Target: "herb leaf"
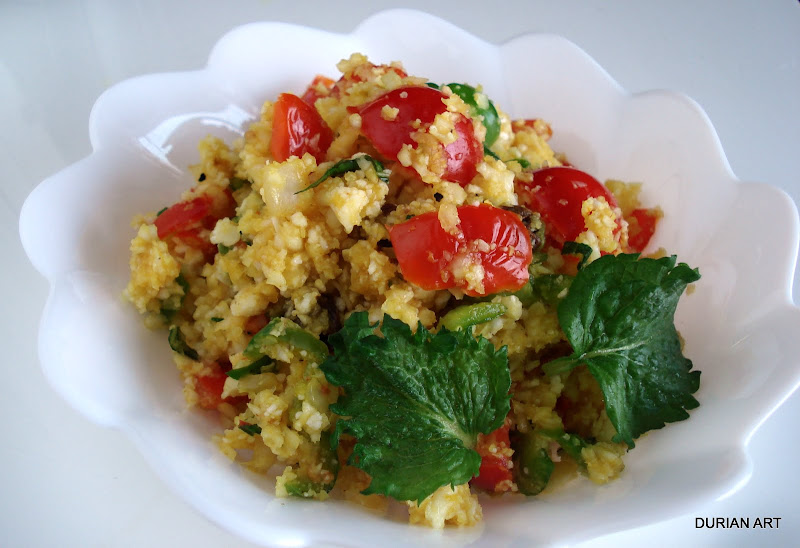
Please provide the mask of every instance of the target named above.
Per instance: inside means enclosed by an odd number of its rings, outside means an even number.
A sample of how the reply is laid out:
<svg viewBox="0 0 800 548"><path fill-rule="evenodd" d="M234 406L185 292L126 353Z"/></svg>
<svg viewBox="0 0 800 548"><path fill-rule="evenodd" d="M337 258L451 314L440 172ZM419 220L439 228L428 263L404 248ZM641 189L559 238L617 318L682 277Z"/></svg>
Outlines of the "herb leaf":
<svg viewBox="0 0 800 548"><path fill-rule="evenodd" d="M682 355L681 344L674 323L674 314L680 297L687 285L700 279L699 272L683 263L677 265L675 256L658 259L639 259L639 254L623 254L618 256L608 255L599 258L578 272L567 295L558 306L559 322L574 351L572 355L557 359L544 365L545 373L553 375L585 363L603 391L608 416L617 431L614 441L623 441L633 448L635 438L650 430L663 427L666 423L688 419L687 411L700 405L692 395L699 387L700 371L691 371L693 362Z"/></svg>
<svg viewBox="0 0 800 548"><path fill-rule="evenodd" d="M262 430L260 426L256 424L253 424L242 422L238 426L240 429L251 436L258 435L256 434L261 434Z"/></svg>
<svg viewBox="0 0 800 548"><path fill-rule="evenodd" d="M199 354L186 343L179 326L174 325L170 327L168 335L168 343L172 350L193 360L199 360Z"/></svg>
<svg viewBox="0 0 800 548"><path fill-rule="evenodd" d="M359 163L359 159L368 161L372 166L381 181L388 182L389 178L389 171L385 168L381 162L366 154L362 154L353 158L341 160L336 163L330 168L318 179L314 183L294 193L298 194L314 188L326 180L331 177L340 176L348 172L356 171L363 168Z"/></svg>
<svg viewBox="0 0 800 548"><path fill-rule="evenodd" d="M569 254L580 255L581 259L577 266L578 270L582 269L592 254L593 250L589 245L572 241L568 241L563 243L562 254Z"/></svg>
<svg viewBox="0 0 800 548"><path fill-rule="evenodd" d="M268 370L274 369L274 363L272 359L265 355L249 364L243 367L232 369L224 373L229 377L238 380L246 376L261 373L266 367L271 366Z"/></svg>
<svg viewBox="0 0 800 548"><path fill-rule="evenodd" d="M385 315L381 327L382 337L375 335L366 312L356 312L346 319L343 329L329 337L335 353L320 366L329 382L344 388L344 394L330 409L342 417L337 421L332 440L334 448L343 434L350 434L357 440L348 463L367 472L373 479L364 494L381 493L402 500L421 501L442 485L463 485L479 472L481 458L474 449L479 432L487 434L501 426L510 408L510 377L505 346L498 351L487 339L473 336L468 330L429 332L420 324L414 334L405 323Z"/></svg>

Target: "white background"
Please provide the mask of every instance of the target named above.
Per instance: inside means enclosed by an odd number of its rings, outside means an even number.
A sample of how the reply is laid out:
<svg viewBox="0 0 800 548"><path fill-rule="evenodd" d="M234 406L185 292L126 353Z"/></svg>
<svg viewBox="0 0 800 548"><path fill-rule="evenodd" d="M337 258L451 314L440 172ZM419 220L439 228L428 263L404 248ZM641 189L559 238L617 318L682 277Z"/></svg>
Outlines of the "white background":
<svg viewBox="0 0 800 548"><path fill-rule="evenodd" d="M800 6L798 0L645 2L641 1L413 1L409 2L240 0L220 1L5 1L0 4L0 162L2 291L3 382L0 400L0 546L189 546L197 547L249 546L202 517L168 490L149 469L132 445L118 432L93 425L68 407L49 386L39 370L35 335L49 288L22 252L17 225L23 200L40 180L90 153L86 120L94 100L106 87L136 74L201 68L215 40L236 25L259 20L284 21L348 33L367 15L388 7L414 7L441 16L487 41L500 42L526 32L549 32L566 36L590 54L629 91L663 88L683 91L700 103L715 125L732 168L741 179L769 183L785 190L797 204L800 200ZM686 515L655 525L596 539L591 546L792 546L800 536L800 481L797 466L800 395L795 394L755 433L749 446L754 469L751 481L731 497L700 508L686 508ZM741 517L781 517L778 530L696 530L694 517ZM796 272L793 296L797 303L800 289Z"/></svg>

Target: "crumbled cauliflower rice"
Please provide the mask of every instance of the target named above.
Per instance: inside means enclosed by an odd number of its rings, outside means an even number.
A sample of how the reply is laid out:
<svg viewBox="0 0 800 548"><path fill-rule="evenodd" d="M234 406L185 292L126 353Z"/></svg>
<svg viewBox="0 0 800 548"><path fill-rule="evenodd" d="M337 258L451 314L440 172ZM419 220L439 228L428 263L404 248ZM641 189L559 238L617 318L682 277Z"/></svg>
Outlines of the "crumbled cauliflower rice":
<svg viewBox="0 0 800 548"><path fill-rule="evenodd" d="M360 133L363 118L351 109L401 86L425 86L426 79L406 75L399 64L375 66L358 53L338 64L344 76L334 88L316 82L313 106L332 131L332 142L321 156L308 152L279 161L271 153L276 103L269 100L241 139L229 145L211 136L199 143L200 162L190 170L198 182L180 198L184 204L203 199L210 219L186 231L164 234L155 213L138 218L130 250L131 279L124 294L152 327L168 327L187 405L218 411L224 426L215 440L223 454L255 472L277 476L276 495L344 499L383 513L389 504L384 496L361 494L371 480L363 471L345 464L352 444L343 439L338 455L328 456L329 435L338 418L329 409L340 394L319 369L320 358L280 340L265 347L265 356L275 367L237 378L225 374L250 364L245 352L254 335L272 318L285 318L312 336L326 339L351 311L367 311L372 322L387 314L415 328L420 324L434 330L443 314L462 303L466 291L482 292L487 272L472 252L454 258L449 274L462 285L447 289L423 289L405 278L389 241L388 227L429 212L436 212L442 228L453 235L460 232L459 206L487 203L502 208L520 204L514 181L530 179L530 170L562 164L547 142L551 131L546 122L518 123L499 110L499 137L478 163L473 177L465 185L445 179L443 148L459 137L454 125L471 111L462 99L445 88L446 108L429 124L417 124L394 160L378 153ZM475 334L488 338L497 348L507 346L513 397L508 421L513 432L566 428L599 442L583 450L587 477L600 484L620 475L625 445L611 442L614 432L605 414L601 393L592 377L579 368L567 375L545 376L540 367L547 351L565 343L554 307L541 302L524 306L515 295L497 294L492 301L506 306L504 315L476 327ZM410 522L436 528L475 525L483 516L474 487L444 485L420 503L407 501ZM620 213L600 197L581 204L586 228L577 240L590 246L595 257L625 249L627 229ZM638 187L615 181L613 188L627 212L638 206ZM299 192L322 177L338 160L357 158L357 168L329 176L315 188ZM540 273L559 273L559 256L536 264ZM390 173L387 182L363 154L381 159ZM399 108L384 106L379 115L388 123L398 119ZM476 137L482 140L486 132L480 121L470 117ZM555 460L567 461L556 445L550 448ZM474 250L488 251L489 243L476 240ZM479 93L475 101L485 107L489 99ZM510 479L503 490L517 491ZM580 474L573 462L570 474Z"/></svg>

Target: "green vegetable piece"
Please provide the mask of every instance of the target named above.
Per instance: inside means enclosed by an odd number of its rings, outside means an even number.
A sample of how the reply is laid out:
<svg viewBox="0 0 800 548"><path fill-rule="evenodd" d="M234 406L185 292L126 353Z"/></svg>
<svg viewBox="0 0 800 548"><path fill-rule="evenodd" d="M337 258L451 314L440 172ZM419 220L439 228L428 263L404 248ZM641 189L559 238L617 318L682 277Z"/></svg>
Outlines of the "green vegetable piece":
<svg viewBox="0 0 800 548"><path fill-rule="evenodd" d="M182 294L177 293L173 294L162 302L160 313L166 318L167 322L171 322L182 307L185 297L189 291L189 284L180 272L175 281L182 289Z"/></svg>
<svg viewBox="0 0 800 548"><path fill-rule="evenodd" d="M232 248L232 247L224 245L225 244L217 244L218 251L220 255L226 255Z"/></svg>
<svg viewBox="0 0 800 548"><path fill-rule="evenodd" d="M163 213L168 209L168 207L164 207L158 211L156 215L156 217L160 216Z"/></svg>
<svg viewBox="0 0 800 548"><path fill-rule="evenodd" d="M298 475L294 480L288 481L284 484L287 493L291 496L306 498L311 498L317 492L321 491L321 485L312 481L307 477Z"/></svg>
<svg viewBox="0 0 800 548"><path fill-rule="evenodd" d="M438 84L431 82L426 82L426 85L431 88L436 89L440 89L440 87Z"/></svg>
<svg viewBox="0 0 800 548"><path fill-rule="evenodd" d="M282 317L272 319L265 327L255 334L244 351L244 355L249 358L256 359L266 354L267 348L279 342L284 342L300 350L304 350L320 363L329 355L327 346L314 335L298 326L290 320Z"/></svg>
<svg viewBox="0 0 800 548"><path fill-rule="evenodd" d="M585 471L586 467L586 463L582 455L582 449L590 445L586 440L575 434L567 433L559 429L538 430L537 433L552 440L557 442L564 452L568 455Z"/></svg>
<svg viewBox="0 0 800 548"><path fill-rule="evenodd" d="M321 465L322 469L331 473L333 478L328 482L315 482L308 478L308 476L299 470L295 470L296 479L287 482L283 485L289 495L301 497L311 497L316 493L325 492L329 492L333 489L339 469L339 463L335 449L331 445L331 436L330 432L322 432L319 443L317 446L317 460Z"/></svg>
<svg viewBox="0 0 800 548"><path fill-rule="evenodd" d="M214 317L210 318L210 320L211 322L218 323L223 321L223 318L219 317Z"/></svg>
<svg viewBox="0 0 800 548"><path fill-rule="evenodd" d="M236 191L247 185L251 184L249 180L238 177L231 177L229 181L229 187L232 191Z"/></svg>
<svg viewBox="0 0 800 548"><path fill-rule="evenodd" d="M452 83L447 86L468 105L473 116L482 116L482 122L486 129L486 134L484 142L486 147L490 147L497 139L500 133L500 118L496 109L492 101L482 93L477 91L474 87L466 84Z"/></svg>
<svg viewBox="0 0 800 548"><path fill-rule="evenodd" d="M199 356L195 350L188 346L184 339L179 327L174 325L170 327L168 337L168 342L172 350L193 360L199 360Z"/></svg>
<svg viewBox="0 0 800 548"><path fill-rule="evenodd" d="M256 434L261 434L262 430L261 427L256 424L240 423L238 426L240 429L251 436L258 435Z"/></svg>
<svg viewBox="0 0 800 548"><path fill-rule="evenodd" d="M582 269L590 257L593 251L589 245L572 241L568 241L563 244L562 250L562 254L569 254L580 255L581 259L577 266L578 270Z"/></svg>
<svg viewBox="0 0 800 548"><path fill-rule="evenodd" d="M341 160L336 163L330 168L318 179L313 183L301 190L294 193L297 194L304 192L317 186L326 180L331 177L340 176L348 172L352 172L361 169L365 169L364 162L369 162L380 180L384 182L388 182L390 173L381 162L366 154L362 154L350 159Z"/></svg>
<svg viewBox="0 0 800 548"><path fill-rule="evenodd" d="M246 376L261 373L265 370L270 371L274 369L275 365L272 359L267 356L262 356L246 366L230 370L225 373L228 377L238 380Z"/></svg>
<svg viewBox="0 0 800 548"><path fill-rule="evenodd" d="M506 306L500 303L481 302L473 304L460 306L450 311L441 318L440 325L451 331L462 329L466 329L472 326L490 321L503 315L507 310Z"/></svg>
<svg viewBox="0 0 800 548"><path fill-rule="evenodd" d="M479 472L481 457L474 449L479 433L488 434L501 426L510 409L510 376L505 346L498 351L485 337L475 337L468 331L450 331L445 328L433 334L419 324L415 333L404 323L385 314L380 330L382 337L376 335L366 312L355 312L347 318L342 329L329 337L334 352L320 367L331 384L344 388L344 393L330 409L341 417L337 422L331 442L336 447L342 434L350 434L357 440L347 463L366 471L373 479L364 494L380 493L402 500L421 501L442 485L463 485Z"/></svg>
<svg viewBox="0 0 800 548"><path fill-rule="evenodd" d="M572 355L554 360L542 366L548 375L563 373L584 363L598 382L603 392L608 416L617 431L613 441L624 441L630 448L634 448L634 439L647 431L663 427L665 423L683 420L689 417L687 410L698 407L699 403L692 395L699 387L700 371L692 371L692 361L683 356L679 337L674 325L674 314L680 297L687 285L700 279L699 272L683 263L676 265L676 256L657 259L639 259L638 253L602 256L578 272L567 295L558 306L559 323L574 351Z"/></svg>
<svg viewBox="0 0 800 548"><path fill-rule="evenodd" d="M535 277L532 277L526 285L511 294L518 297L524 307L528 307L537 302L542 302L551 306L556 306L566 296L573 277L561 274L541 274Z"/></svg>
<svg viewBox="0 0 800 548"><path fill-rule="evenodd" d="M520 492L529 496L535 496L545 489L549 481L555 465L550 458L546 449L546 441L533 433L527 433L519 436L512 444L514 451L513 459L516 482Z"/></svg>

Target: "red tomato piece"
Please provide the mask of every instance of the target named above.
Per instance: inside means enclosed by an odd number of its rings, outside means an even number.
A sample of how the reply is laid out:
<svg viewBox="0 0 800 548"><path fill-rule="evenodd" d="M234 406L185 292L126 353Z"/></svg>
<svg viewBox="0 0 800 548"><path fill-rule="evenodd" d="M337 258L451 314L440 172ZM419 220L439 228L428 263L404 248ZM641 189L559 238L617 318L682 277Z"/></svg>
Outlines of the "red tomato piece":
<svg viewBox="0 0 800 548"><path fill-rule="evenodd" d="M479 435L478 442L475 449L481 455L481 463L478 475L471 480L471 484L491 492L503 492L511 489L513 479L511 470L512 464L509 434L509 427L505 425L487 435Z"/></svg>
<svg viewBox="0 0 800 548"><path fill-rule="evenodd" d="M445 146L444 150L447 158L447 166L442 178L448 181L455 182L465 186L470 183L477 173L477 165L483 160L483 148L480 142L475 138L472 122L462 115L455 125L455 130L459 137L456 141Z"/></svg>
<svg viewBox="0 0 800 548"><path fill-rule="evenodd" d="M632 211L630 216L636 220L636 230L631 230L629 233L628 245L631 251L636 252L642 252L648 244L655 231L657 221L659 216L649 209L636 209Z"/></svg>
<svg viewBox="0 0 800 548"><path fill-rule="evenodd" d="M460 221L460 232L454 235L442 229L437 212L424 213L402 223L389 227L389 235L402 273L406 280L427 290L460 287L470 295L486 295L508 290L512 291L521 288L528 280L528 267L532 258L530 234L516 214L487 204L475 206L462 206L457 208ZM478 262L484 269L483 292L467 289L468 282L463 279L457 279L453 274L454 268Z"/></svg>
<svg viewBox="0 0 800 548"><path fill-rule="evenodd" d="M383 156L396 160L403 145L417 146L412 137L416 130L411 124L417 120L423 124L431 124L435 117L446 110L444 102L446 95L440 91L429 87L410 86L398 88L388 92L362 107L355 109L361 116L361 132ZM464 185L468 184L477 173L477 165L483 158L482 145L475 136L471 120L460 114L454 126L459 138L443 148L447 159L447 167L441 178ZM398 108L397 117L390 120L384 119L383 107Z"/></svg>
<svg viewBox="0 0 800 548"><path fill-rule="evenodd" d="M552 167L534 171L532 183L518 183L517 190L525 204L533 210L539 212L545 224L548 238L553 240L560 247L565 241L573 241L586 230L584 217L581 213L581 206L586 199L603 197L612 208L617 208L617 203L614 197L606 187L589 174L571 167Z"/></svg>
<svg viewBox="0 0 800 548"><path fill-rule="evenodd" d="M217 246L210 242L208 232L204 232L203 228L198 227L191 229L175 232L171 236L181 241L188 246L199 250L203 255L206 262L211 262L216 254L218 250Z"/></svg>
<svg viewBox="0 0 800 548"><path fill-rule="evenodd" d="M305 102L301 98L289 93L282 93L274 104L273 119L273 131L270 144L271 154L276 161L282 162L293 156L301 157L307 152L313 155L319 164L325 160L325 154L333 139L333 132L327 125L314 107Z"/></svg>
<svg viewBox="0 0 800 548"><path fill-rule="evenodd" d="M191 228L200 223L208 214L212 205L212 201L210 197L206 195L201 196L184 202L180 202L175 204L156 217L154 223L157 229L158 236L161 240L173 233Z"/></svg>
<svg viewBox="0 0 800 548"><path fill-rule="evenodd" d="M195 390L198 396L198 405L206 409L216 409L223 401L222 394L225 381L227 377L220 367L215 362L211 367L211 373L207 375L197 377L195 386Z"/></svg>
<svg viewBox="0 0 800 548"><path fill-rule="evenodd" d="M246 320L244 329L247 334L251 335L255 334L268 324L268 317L264 314L260 314L258 315L251 316Z"/></svg>
<svg viewBox="0 0 800 548"><path fill-rule="evenodd" d="M308 104L313 106L316 100L327 95L322 93L320 88L323 88L330 92L336 82L330 78L322 75L317 75L309 85L302 96L302 100Z"/></svg>

